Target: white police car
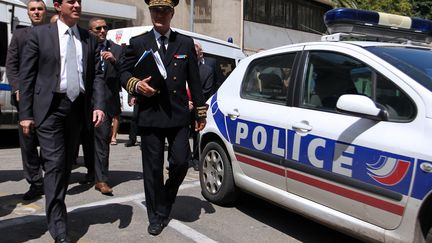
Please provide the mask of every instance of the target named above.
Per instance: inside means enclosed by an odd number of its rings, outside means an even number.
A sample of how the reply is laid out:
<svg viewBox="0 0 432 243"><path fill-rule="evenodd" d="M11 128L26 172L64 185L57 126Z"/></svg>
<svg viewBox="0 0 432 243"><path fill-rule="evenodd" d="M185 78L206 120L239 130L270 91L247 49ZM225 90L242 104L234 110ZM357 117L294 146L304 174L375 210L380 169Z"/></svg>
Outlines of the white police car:
<svg viewBox="0 0 432 243"><path fill-rule="evenodd" d="M430 42L432 22L418 19L350 9L334 9L325 14L325 20L331 32L350 32L349 35L340 34L324 37L325 41L290 45L259 53L242 60L218 91L209 101L208 124L200 134L200 149L201 153L200 176L202 191L205 198L214 203L223 204L234 202L238 188L250 192L326 225L368 241L389 242L432 242L432 52L431 48L413 45L414 42ZM367 40L388 38L392 41L410 40L411 44L398 44L387 42L355 41L336 41L336 39L356 37Z"/></svg>

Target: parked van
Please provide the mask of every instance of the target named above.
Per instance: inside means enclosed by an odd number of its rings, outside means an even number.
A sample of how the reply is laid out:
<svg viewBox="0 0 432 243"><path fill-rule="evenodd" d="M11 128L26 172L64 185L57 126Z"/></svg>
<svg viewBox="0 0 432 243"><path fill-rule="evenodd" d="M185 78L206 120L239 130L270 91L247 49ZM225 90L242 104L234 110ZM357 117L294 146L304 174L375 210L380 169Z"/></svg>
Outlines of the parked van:
<svg viewBox="0 0 432 243"><path fill-rule="evenodd" d="M226 41L221 40L211 37L175 28L173 30L185 35L189 36L200 43L202 45L204 56L216 59L217 67L217 83L222 83L234 69L240 60L245 57L245 55L238 46ZM141 26L137 27L131 27L108 30L107 39L111 40L117 44L125 46L129 45L130 38L152 30L153 26ZM123 88L121 94L122 111L121 118L127 120L132 117L133 108L128 105L128 94Z"/></svg>
<svg viewBox="0 0 432 243"><path fill-rule="evenodd" d="M31 24L30 19L28 18L26 5L18 0L0 0L0 129L13 129L17 128L17 124L18 114L16 108L12 106L10 101L11 95L11 88L6 77L6 70L5 66L8 46L11 40L13 31L18 28L28 26Z"/></svg>

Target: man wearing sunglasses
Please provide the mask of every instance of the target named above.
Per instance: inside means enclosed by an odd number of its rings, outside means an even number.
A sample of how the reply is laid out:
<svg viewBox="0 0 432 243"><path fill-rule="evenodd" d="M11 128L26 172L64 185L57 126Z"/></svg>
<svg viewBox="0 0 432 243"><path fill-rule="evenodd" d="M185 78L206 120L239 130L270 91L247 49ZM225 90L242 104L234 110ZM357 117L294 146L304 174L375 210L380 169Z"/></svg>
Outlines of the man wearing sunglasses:
<svg viewBox="0 0 432 243"><path fill-rule="evenodd" d="M138 132L141 137L141 145L145 196L149 223L148 233L152 235L159 235L168 223L172 206L175 200L179 187L183 181L188 169L188 162L190 158L190 147L188 139L190 115L186 85L188 85L196 111L196 117L195 130L202 130L206 123L206 107L202 92L196 54L193 41L191 38L176 32L169 27L174 14L174 8L180 0L144 0L148 4L153 25L153 30L131 39L126 51L124 61L121 65L121 74L120 79L123 87L132 95L136 97L139 109L137 118ZM161 81L157 87L152 87L148 84L152 76L140 80L132 75L134 66L140 56L147 50L152 50L160 54L167 73L167 78ZM168 179L164 181L164 151L165 139L168 139L168 151L170 160Z"/></svg>
<svg viewBox="0 0 432 243"><path fill-rule="evenodd" d="M105 82L105 95L104 99L105 105L105 119L100 127L84 127L82 143L83 143L84 159L88 172L85 179L87 183L95 183L95 189L106 195L111 195L113 191L111 187L107 184L108 180L109 155L112 129L111 128L113 119L119 115L121 111L120 98L119 93L121 88L118 73L120 56L122 52L122 47L106 39L108 29L105 19L96 17L89 20L89 32L97 37L99 45L101 64L100 68L104 72Z"/></svg>

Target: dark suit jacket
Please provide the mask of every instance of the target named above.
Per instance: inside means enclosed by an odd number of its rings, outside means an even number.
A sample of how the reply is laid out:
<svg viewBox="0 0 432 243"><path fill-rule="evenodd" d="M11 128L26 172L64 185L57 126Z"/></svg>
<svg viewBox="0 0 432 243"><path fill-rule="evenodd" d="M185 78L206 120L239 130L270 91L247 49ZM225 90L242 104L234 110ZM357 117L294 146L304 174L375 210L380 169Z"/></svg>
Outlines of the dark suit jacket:
<svg viewBox="0 0 432 243"><path fill-rule="evenodd" d="M168 76L161 88L160 92L149 98L137 93L131 94L137 97L139 106L138 121L138 126L145 127L157 127L161 128L187 126L189 125L190 117L190 113L188 107L188 98L186 88L186 81L191 92L193 103L198 107L205 104L202 92L197 62L197 58L193 41L191 38L176 32L172 31L169 39L167 52L163 60ZM121 70L121 82L124 88L127 89L127 84L132 75L133 68L138 59L145 50L151 50L158 51L158 47L154 36L154 32L150 31L142 35L135 37L130 40L130 44L127 48Z"/></svg>
<svg viewBox="0 0 432 243"><path fill-rule="evenodd" d="M121 89L119 77L120 62L123 48L111 41L107 41L107 50L112 52L117 61L114 64L106 60L103 60L104 64L105 72L105 80L106 84L105 95L105 112L112 117L120 114L121 110L120 97L119 93Z"/></svg>
<svg viewBox="0 0 432 243"><path fill-rule="evenodd" d="M33 27L23 51L22 61L20 67L20 83L19 87L20 93L20 120L34 119L36 128L45 119L51 105L56 88L60 78L60 71L61 67L59 42L58 35L58 28L56 23ZM83 77L86 92L85 99L85 117L89 120L91 113L91 99L93 99L94 109L104 110L104 94L105 86L103 74L99 67L100 63L100 55L96 38L89 34L87 30L78 27L82 46L83 60Z"/></svg>
<svg viewBox="0 0 432 243"><path fill-rule="evenodd" d="M13 34L12 39L8 48L6 63L6 73L9 83L12 87L12 97L11 101L13 105L17 106L16 101L15 93L19 88L19 68L21 61L23 50L28 38L29 34L31 30L31 27L25 27L27 28L16 29Z"/></svg>
<svg viewBox="0 0 432 243"><path fill-rule="evenodd" d="M203 94L205 100L208 100L211 95L212 95L214 82L214 71L209 65L205 64L199 64L199 68L200 78L202 86L202 90Z"/></svg>

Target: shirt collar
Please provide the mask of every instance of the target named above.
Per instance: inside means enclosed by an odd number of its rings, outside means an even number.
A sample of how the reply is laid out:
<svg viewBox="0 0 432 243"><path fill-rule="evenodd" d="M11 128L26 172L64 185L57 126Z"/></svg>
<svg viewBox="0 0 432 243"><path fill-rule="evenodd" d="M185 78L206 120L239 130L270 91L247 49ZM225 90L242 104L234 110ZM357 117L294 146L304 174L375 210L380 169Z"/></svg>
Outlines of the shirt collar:
<svg viewBox="0 0 432 243"><path fill-rule="evenodd" d="M57 23L59 33L61 34L65 34L68 30L70 28L71 28L75 36L75 37L79 39L79 32L76 24L71 27L68 26L59 19L56 23Z"/></svg>
<svg viewBox="0 0 432 243"><path fill-rule="evenodd" d="M159 39L162 35L153 28L154 36L155 34L155 38L158 42ZM170 33L171 35L171 30L170 28L164 36L166 36L169 41Z"/></svg>

